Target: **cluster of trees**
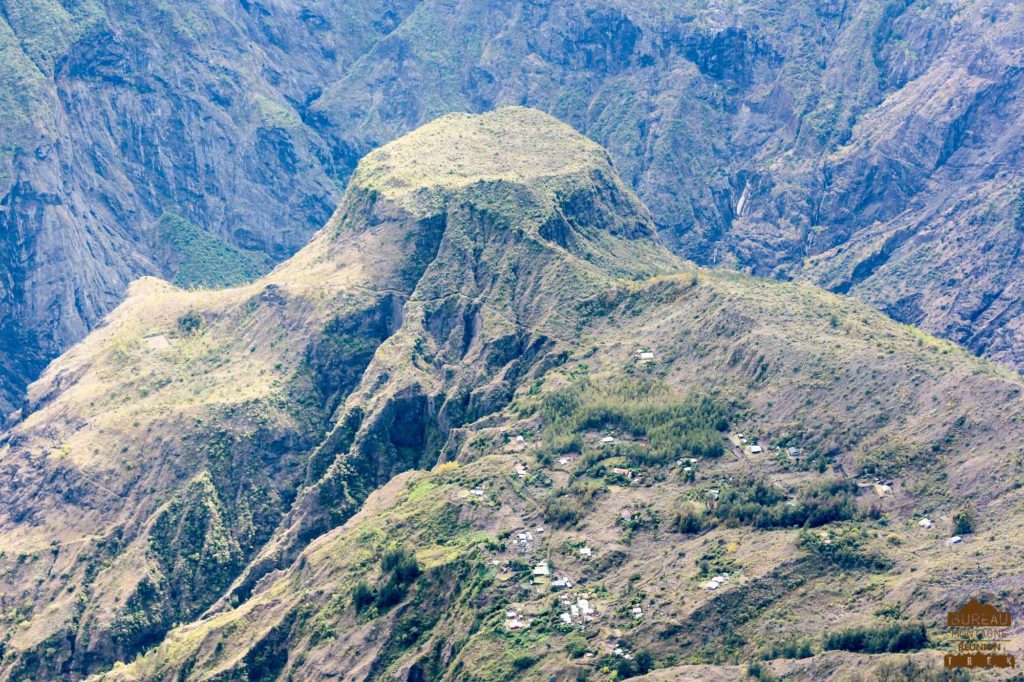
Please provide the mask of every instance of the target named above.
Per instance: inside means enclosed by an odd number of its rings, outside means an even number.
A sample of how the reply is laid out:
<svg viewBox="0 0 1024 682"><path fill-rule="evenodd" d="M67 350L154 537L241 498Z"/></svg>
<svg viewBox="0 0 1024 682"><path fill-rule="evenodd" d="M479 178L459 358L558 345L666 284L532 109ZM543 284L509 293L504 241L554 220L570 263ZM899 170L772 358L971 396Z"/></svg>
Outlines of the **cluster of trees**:
<svg viewBox="0 0 1024 682"><path fill-rule="evenodd" d="M407 593L408 587L421 575L421 569L412 551L404 547L397 547L386 550L381 559L381 569L388 577L376 590L362 579L354 589L352 599L355 610L358 614L374 604L382 611L401 602Z"/></svg>
<svg viewBox="0 0 1024 682"><path fill-rule="evenodd" d="M574 524L582 517L584 512L598 495L606 489L604 485L597 481L585 479L578 479L567 488L557 488L547 499L544 509L544 517L546 522L558 526L569 526Z"/></svg>
<svg viewBox="0 0 1024 682"><path fill-rule="evenodd" d="M683 456L718 457L724 452L722 433L728 429L729 407L707 396L691 395L681 399L662 383L649 379L623 379L599 385L588 379L581 379L569 387L546 394L539 409L545 425L542 435L542 457L583 451L582 433L589 430L616 430L637 439L647 439L646 447L630 447L622 453L639 465L655 465L673 461Z"/></svg>
<svg viewBox="0 0 1024 682"><path fill-rule="evenodd" d="M840 650L861 653L875 654L884 653L900 653L918 650L928 645L929 640L925 627L921 624L891 624L871 627L864 626L827 634L823 641L823 649L828 650Z"/></svg>
<svg viewBox="0 0 1024 682"><path fill-rule="evenodd" d="M863 532L850 529L824 537L804 529L800 534L797 545L844 569L858 569L878 571L886 570L891 567L891 562L879 553L863 548Z"/></svg>
<svg viewBox="0 0 1024 682"><path fill-rule="evenodd" d="M722 522L728 525L748 525L763 529L789 527L815 528L832 522L853 519L857 513L855 500L856 486L851 482L832 480L811 485L800 491L793 502L789 502L784 492L765 479L747 479L723 491L713 513Z"/></svg>
<svg viewBox="0 0 1024 682"><path fill-rule="evenodd" d="M691 507L686 508L675 516L672 526L677 532L695 534L720 523L731 526L747 525L762 529L799 527L814 528L838 521L853 519L858 515L855 499L856 487L854 483L835 480L816 483L803 488L791 502L784 491L764 478L748 478L739 480L721 493L716 507L705 514Z"/></svg>

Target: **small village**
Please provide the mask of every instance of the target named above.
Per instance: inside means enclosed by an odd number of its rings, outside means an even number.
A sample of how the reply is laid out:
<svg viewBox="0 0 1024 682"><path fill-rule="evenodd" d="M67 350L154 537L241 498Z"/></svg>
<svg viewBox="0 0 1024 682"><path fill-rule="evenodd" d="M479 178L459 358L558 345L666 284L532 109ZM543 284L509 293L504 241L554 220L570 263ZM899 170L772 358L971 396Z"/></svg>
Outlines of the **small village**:
<svg viewBox="0 0 1024 682"><path fill-rule="evenodd" d="M539 433L543 424L533 422L502 432L502 451L507 459L508 479L484 481L464 493L479 504L497 505L512 492L522 504L515 509L528 524L504 535L501 547L491 553L487 561L509 598L500 629L510 634L549 631L586 634L591 645L582 655L584 661L609 656L632 661L631 634L650 621L671 625L702 604L751 582L741 561L731 557L732 548L719 555L712 545L688 575L674 575L665 584L680 592L671 599L675 613L641 588L617 593L608 589L606 572L628 561L635 538L671 537L664 511L642 500L658 489L682 496L692 508L712 516L746 470L794 481L779 503L796 514L802 503L796 492L809 459L803 448L793 445L777 445L744 431L723 434L724 453L717 458L677 457L666 466L633 465L617 453L647 446L645 439L618 429L591 430L582 433L582 447L551 458L541 457ZM559 523L558 519L547 518L536 495L568 484L588 461L587 477L601 487L602 508L614 508L604 525ZM869 475L851 481L866 504L898 495L899 481ZM914 524L921 533L935 532L937 526L929 517L922 517ZM646 365L656 362L655 352L645 349L636 353L637 362ZM827 547L841 539L831 533L817 533L822 546ZM950 547L964 541L960 534L934 540ZM681 541L701 548L698 534L688 541L685 531Z"/></svg>

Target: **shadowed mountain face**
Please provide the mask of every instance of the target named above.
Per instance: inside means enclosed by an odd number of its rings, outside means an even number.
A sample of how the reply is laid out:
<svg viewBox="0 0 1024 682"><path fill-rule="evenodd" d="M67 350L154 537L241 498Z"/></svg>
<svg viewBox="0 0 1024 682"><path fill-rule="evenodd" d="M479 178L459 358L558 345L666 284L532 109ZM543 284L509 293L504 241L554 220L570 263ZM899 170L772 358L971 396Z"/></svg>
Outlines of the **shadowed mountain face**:
<svg viewBox="0 0 1024 682"><path fill-rule="evenodd" d="M690 265L664 247L650 213L614 171L607 151L545 113L512 106L483 115L449 114L370 153L358 165L335 213L307 246L252 283L213 291L187 291L150 276L131 284L126 300L34 382L19 420L0 439L0 680L352 679L381 680L546 679L608 668L636 674L643 661L669 675L731 675L730 668L671 672L682 661L752 660L778 641L779 630L817 655L800 663L805 680L869 668L878 660L823 654L821 604L850 597L828 617L830 631L871 623L896 609L900 620L934 622L950 601L1019 585L1019 556L997 532L1021 533L1022 382L1015 373L807 283L781 283ZM548 578L568 578L596 613L583 630ZM976 533L955 549L943 541L968 516ZM922 629L896 632L902 651L928 645ZM760 437L768 452L757 456L729 431ZM629 669L613 652L616 647L638 652ZM983 569L962 574L965 551ZM934 531L918 524L921 513L934 518Z"/></svg>
<svg viewBox="0 0 1024 682"><path fill-rule="evenodd" d="M995 0L918 2L900 0L697 2L458 2L447 0L176 2L172 4L3 0L0 9L0 262L0 409L18 407L21 390L53 356L81 337L120 300L129 281L142 274L219 285L221 277L180 277L197 262L242 273L295 252L325 220L361 155L448 111L484 111L504 104L523 104L549 112L608 148L623 179L647 204L666 246L697 262L816 282L1016 367L1024 361L1019 314L1021 210L1021 13L1016 5ZM204 233L182 259L161 236L169 215Z"/></svg>

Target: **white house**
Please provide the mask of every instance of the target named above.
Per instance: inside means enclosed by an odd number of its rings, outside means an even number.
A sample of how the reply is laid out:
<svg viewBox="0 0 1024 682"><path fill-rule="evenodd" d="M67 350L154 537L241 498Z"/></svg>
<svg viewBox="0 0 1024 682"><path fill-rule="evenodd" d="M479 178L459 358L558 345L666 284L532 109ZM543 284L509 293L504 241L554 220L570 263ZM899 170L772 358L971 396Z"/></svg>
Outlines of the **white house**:
<svg viewBox="0 0 1024 682"><path fill-rule="evenodd" d="M550 576L550 570L548 565L545 561L537 564L533 570L533 576Z"/></svg>
<svg viewBox="0 0 1024 682"><path fill-rule="evenodd" d="M924 518L919 521L918 525L923 528L928 529L932 528L933 524L931 520L927 518Z"/></svg>
<svg viewBox="0 0 1024 682"><path fill-rule="evenodd" d="M759 445L754 444L749 446L749 450L751 454L760 454L763 452L763 448Z"/></svg>

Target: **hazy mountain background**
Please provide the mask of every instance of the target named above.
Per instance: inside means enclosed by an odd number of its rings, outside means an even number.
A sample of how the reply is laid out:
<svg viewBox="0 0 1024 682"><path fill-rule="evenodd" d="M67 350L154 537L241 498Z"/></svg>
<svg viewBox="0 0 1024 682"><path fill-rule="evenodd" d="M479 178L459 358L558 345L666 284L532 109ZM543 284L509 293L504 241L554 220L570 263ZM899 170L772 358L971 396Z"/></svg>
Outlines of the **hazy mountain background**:
<svg viewBox="0 0 1024 682"><path fill-rule="evenodd" d="M22 389L54 355L82 337L123 295L129 280L153 273L187 286L230 284L252 276L297 250L328 217L358 159L370 150L448 111L483 111L509 103L549 111L608 148L620 173L648 205L666 245L699 263L750 270L760 275L809 279L1018 368L1024 359L1020 335L1021 151L1022 11L1018 3L881 0L705 2L457 2L453 0L329 2L102 2L94 0L4 0L0 5L0 274L2 408L18 407Z"/></svg>

